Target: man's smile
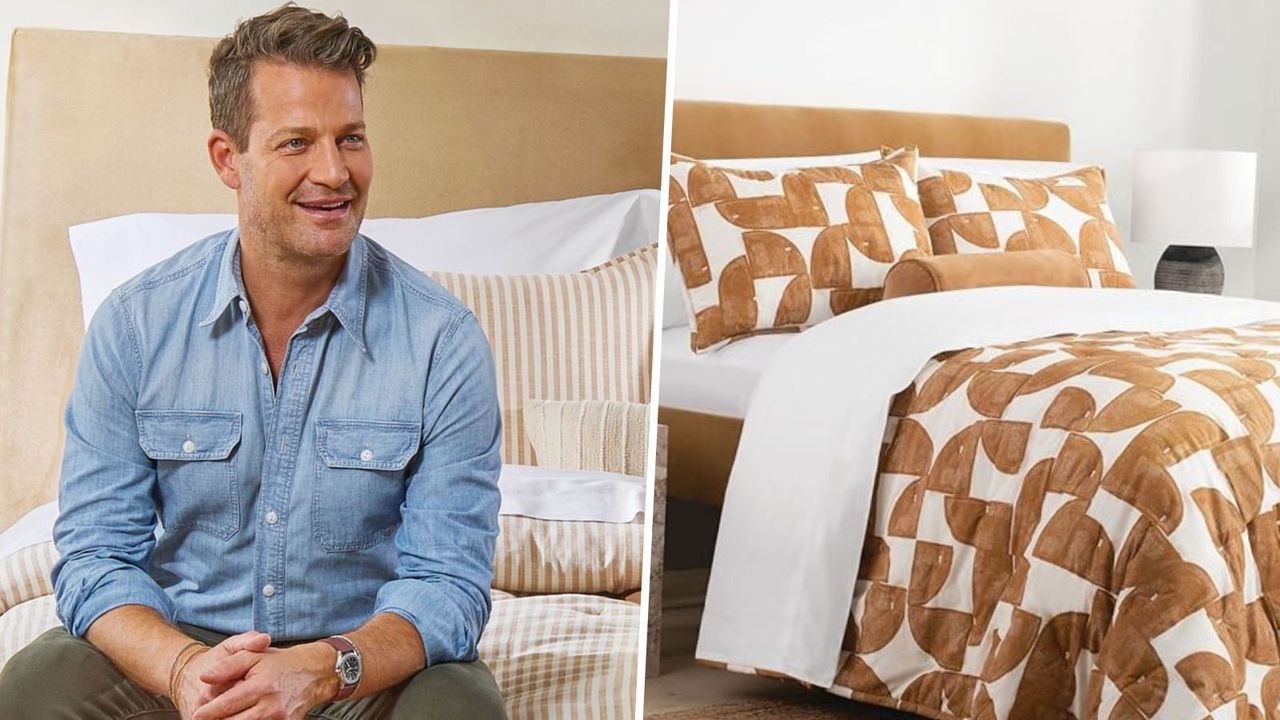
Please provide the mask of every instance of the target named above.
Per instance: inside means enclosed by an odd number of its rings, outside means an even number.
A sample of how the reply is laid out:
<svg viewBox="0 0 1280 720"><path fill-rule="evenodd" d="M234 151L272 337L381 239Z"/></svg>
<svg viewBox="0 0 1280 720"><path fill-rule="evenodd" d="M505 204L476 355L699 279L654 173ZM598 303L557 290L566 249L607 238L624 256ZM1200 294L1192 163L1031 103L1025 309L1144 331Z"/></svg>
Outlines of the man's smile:
<svg viewBox="0 0 1280 720"><path fill-rule="evenodd" d="M320 220L335 220L344 218L350 210L354 198L346 197L332 197L294 201L295 205L302 209L307 215Z"/></svg>

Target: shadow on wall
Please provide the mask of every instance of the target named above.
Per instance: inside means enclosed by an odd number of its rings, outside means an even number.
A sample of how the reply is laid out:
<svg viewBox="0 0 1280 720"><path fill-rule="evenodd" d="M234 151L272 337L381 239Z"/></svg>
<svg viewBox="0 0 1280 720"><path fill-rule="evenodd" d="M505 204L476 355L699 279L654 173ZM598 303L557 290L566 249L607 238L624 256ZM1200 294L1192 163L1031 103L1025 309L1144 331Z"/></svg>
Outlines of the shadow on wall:
<svg viewBox="0 0 1280 720"><path fill-rule="evenodd" d="M1192 84L1194 105L1189 136L1196 147L1205 149L1254 151L1259 153L1259 199L1268 197L1268 188L1280 190L1280 155L1265 152L1269 132L1274 146L1280 151L1280 129L1276 128L1280 113L1273 88L1280 79L1274 71L1280 51L1270 40L1270 30L1280 19L1280 7L1267 0L1246 0L1233 4L1229 13L1219 4L1199 1L1193 26L1197 34L1194 46L1196 78ZM1225 295L1267 297L1280 300L1280 287L1265 281L1267 264L1280 272L1280 248L1274 248L1269 256L1266 248L1267 220L1272 228L1280 224L1280 209L1262 201L1258 208L1254 248L1220 249L1226 270ZM1268 154L1274 158L1268 169Z"/></svg>
<svg viewBox="0 0 1280 720"><path fill-rule="evenodd" d="M1280 3L1263 0L1249 0L1227 14L1207 3L1202 4L1200 21L1208 27L1226 24L1238 31L1240 47L1223 31L1218 31L1216 41L1206 40L1202 45L1205 72L1197 86L1198 94L1208 102L1218 101L1221 106L1205 109L1205 115L1238 116L1239 123L1250 123L1254 134L1248 137L1216 139L1223 149L1252 150L1258 152L1258 201L1253 249L1220 251L1227 265L1228 289L1232 284L1231 261L1239 258L1252 269L1250 293L1261 299L1280 300L1280 205L1271 200L1280 196L1280 47L1271 41L1271 29L1280 26ZM1210 126L1204 128L1204 141L1212 143Z"/></svg>

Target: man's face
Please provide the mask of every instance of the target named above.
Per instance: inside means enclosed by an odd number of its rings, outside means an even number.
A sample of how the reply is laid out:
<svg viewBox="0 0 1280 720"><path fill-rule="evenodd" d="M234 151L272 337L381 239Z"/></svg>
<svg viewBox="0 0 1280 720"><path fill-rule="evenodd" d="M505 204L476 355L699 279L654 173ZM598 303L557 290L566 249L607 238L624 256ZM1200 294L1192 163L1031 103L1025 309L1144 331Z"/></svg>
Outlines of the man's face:
<svg viewBox="0 0 1280 720"><path fill-rule="evenodd" d="M238 191L242 228L247 227L277 256L304 259L334 258L347 252L366 211L368 189L372 178L372 156L365 134L361 90L353 72L343 72L264 61L255 66L251 79L253 114L247 145L239 154L238 165L240 184Z"/></svg>

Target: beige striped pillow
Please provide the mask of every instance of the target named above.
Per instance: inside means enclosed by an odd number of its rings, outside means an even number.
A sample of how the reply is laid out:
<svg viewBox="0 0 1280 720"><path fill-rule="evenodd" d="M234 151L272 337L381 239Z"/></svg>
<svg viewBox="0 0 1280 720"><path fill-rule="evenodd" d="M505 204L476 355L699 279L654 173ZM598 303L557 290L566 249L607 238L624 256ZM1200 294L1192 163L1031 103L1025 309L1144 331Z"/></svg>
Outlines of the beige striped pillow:
<svg viewBox="0 0 1280 720"><path fill-rule="evenodd" d="M0 615L20 604L53 592L51 575L53 566L59 557L54 542L49 541L25 547L0 560Z"/></svg>
<svg viewBox="0 0 1280 720"><path fill-rule="evenodd" d="M601 593L620 594L641 588L643 580L644 523L642 515L628 523L545 520L520 516L499 516L499 532L495 553L493 588L511 593Z"/></svg>
<svg viewBox="0 0 1280 720"><path fill-rule="evenodd" d="M578 273L492 276L436 272L430 276L472 309L491 344L496 368L504 432L503 462L532 465L533 453L525 432L522 408L526 398L561 400L617 400L643 403L649 401L657 251L656 243L592 268Z"/></svg>
<svg viewBox="0 0 1280 720"><path fill-rule="evenodd" d="M639 476L645 475L648 415L648 404L617 401L568 401L526 400L524 406L525 429L539 466L571 470L597 470Z"/></svg>

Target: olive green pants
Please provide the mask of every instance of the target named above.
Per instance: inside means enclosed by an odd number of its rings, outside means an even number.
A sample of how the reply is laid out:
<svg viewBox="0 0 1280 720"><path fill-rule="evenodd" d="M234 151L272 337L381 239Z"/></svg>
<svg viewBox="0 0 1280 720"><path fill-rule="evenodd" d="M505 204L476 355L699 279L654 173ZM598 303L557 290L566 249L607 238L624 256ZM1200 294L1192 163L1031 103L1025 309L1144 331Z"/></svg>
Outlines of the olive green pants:
<svg viewBox="0 0 1280 720"><path fill-rule="evenodd" d="M88 642L70 635L62 626L49 630L11 658L0 672L0 720L178 720L179 715L167 697L148 692L124 677L104 654ZM367 697L323 705L313 709L306 717L327 720L405 720L412 719L453 720L505 720L505 710L491 672L481 661L467 663L448 663L426 668L398 686ZM213 647L228 636L185 624L179 628L193 638Z"/></svg>

